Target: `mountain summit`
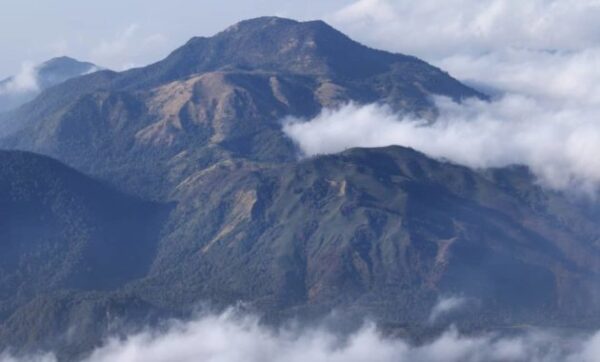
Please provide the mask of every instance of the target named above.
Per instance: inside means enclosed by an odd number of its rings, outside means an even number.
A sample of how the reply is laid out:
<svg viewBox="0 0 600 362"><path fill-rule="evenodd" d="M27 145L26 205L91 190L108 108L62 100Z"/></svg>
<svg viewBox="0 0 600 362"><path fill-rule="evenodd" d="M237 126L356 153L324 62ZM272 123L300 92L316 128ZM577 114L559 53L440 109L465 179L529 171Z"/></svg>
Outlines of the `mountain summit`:
<svg viewBox="0 0 600 362"><path fill-rule="evenodd" d="M168 56L165 60L140 70L136 70L126 73L122 82L143 85L166 82L195 74L227 69L250 70L259 70L290 74L298 74L342 82L357 82L384 75L403 74L405 81L411 80L420 83L423 88L421 92L447 95L455 99L481 95L447 76L441 71L414 57L372 49L354 41L342 33L322 21L301 22L275 17L264 17L240 22L211 37L195 37Z"/></svg>
<svg viewBox="0 0 600 362"><path fill-rule="evenodd" d="M33 102L15 112L8 121L22 130L4 140L4 146L48 154L82 170L112 181L129 190L165 196L189 175L195 164L207 165L228 159L242 159L263 162L286 162L296 159L297 148L282 131L281 119L289 115L306 118L314 116L323 109L353 102L363 104L375 102L386 103L399 112L415 113L428 118L435 118L435 108L431 100L431 95L442 95L456 100L484 96L467 87L440 70L416 58L372 49L358 43L321 21L301 22L285 19L269 17L243 21L211 37L195 37L163 60L145 67L118 73L105 71L77 78L45 92ZM143 181L123 172L132 168L137 169ZM188 157L180 157L183 151Z"/></svg>
<svg viewBox="0 0 600 362"><path fill-rule="evenodd" d="M241 22L210 38L196 37L174 52L165 60L147 68L144 72L153 73L156 81L166 81L183 77L193 74L218 70L222 68L271 71L318 76L348 81L360 79L391 71L400 64L417 68L432 68L416 58L374 50L357 43L322 21L299 22L275 17L265 17ZM456 96L474 95L465 88L462 88L463 93Z"/></svg>
<svg viewBox="0 0 600 362"><path fill-rule="evenodd" d="M35 98L41 91L75 77L90 73L100 68L91 63L82 62L72 58L63 56L51 59L41 64L30 68L24 67L19 75L12 76L4 80L0 81L0 112L11 110Z"/></svg>
<svg viewBox="0 0 600 362"><path fill-rule="evenodd" d="M88 62L83 62L67 56L62 56L51 59L43 63L37 67L38 80L40 89L43 90L72 78L90 73L101 69L97 66Z"/></svg>

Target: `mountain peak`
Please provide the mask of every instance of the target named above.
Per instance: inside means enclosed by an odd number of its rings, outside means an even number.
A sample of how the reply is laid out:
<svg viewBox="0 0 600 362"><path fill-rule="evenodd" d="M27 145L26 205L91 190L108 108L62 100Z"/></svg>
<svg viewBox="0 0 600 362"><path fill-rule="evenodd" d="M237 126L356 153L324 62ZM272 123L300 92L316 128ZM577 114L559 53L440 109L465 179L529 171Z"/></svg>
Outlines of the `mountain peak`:
<svg viewBox="0 0 600 362"><path fill-rule="evenodd" d="M46 61L37 66L38 72L42 73L45 72L49 72L70 73L83 74L95 69L100 69L95 65L88 62L80 61L71 57L65 56L59 56Z"/></svg>
<svg viewBox="0 0 600 362"><path fill-rule="evenodd" d="M246 29L255 28L262 28L283 26L287 26L301 24L297 21L292 19L283 18L274 16L265 16L251 19L243 20L227 28L222 32L234 32Z"/></svg>
<svg viewBox="0 0 600 362"><path fill-rule="evenodd" d="M303 30L314 29L329 30L337 33L341 33L322 20L299 21L292 19L273 16L264 16L250 19L243 20L225 29L222 33L228 33L254 31L271 31L275 29L290 28L305 29Z"/></svg>
<svg viewBox="0 0 600 362"><path fill-rule="evenodd" d="M349 41L355 44L358 44L336 29L321 20L303 21L303 22L291 19L272 16L268 16L244 20L233 25L216 35L215 37L245 36L243 37L255 36L261 33L273 37L277 36L281 39L289 40L292 38L297 38L304 37L313 38L324 35L335 36L338 40Z"/></svg>
<svg viewBox="0 0 600 362"><path fill-rule="evenodd" d="M80 61L71 57L62 55L64 56L60 56L52 58L42 63L40 66L41 67L58 64L77 64L84 63Z"/></svg>
<svg viewBox="0 0 600 362"><path fill-rule="evenodd" d="M48 88L64 82L67 80L99 70L100 68L93 64L88 62L83 62L67 56L59 56L51 59L37 65L26 73L22 73L8 78L0 82L0 112L2 112L17 108L22 105L32 100L42 91ZM19 78L25 77L31 81L24 86L19 83Z"/></svg>
<svg viewBox="0 0 600 362"><path fill-rule="evenodd" d="M225 69L233 69L256 70L315 76L332 79L354 79L366 77L389 70L392 64L398 62L416 62L416 58L371 49L351 39L344 34L322 21L311 21L303 22L277 17L262 17L242 21L211 37L195 37L169 55L166 59L140 71L135 71L124 77L124 84L131 86L144 86L148 84L128 83L131 78L138 78L139 72L147 73L151 77L143 77L152 83L163 83L197 74Z"/></svg>
<svg viewBox="0 0 600 362"><path fill-rule="evenodd" d="M224 38L228 37L236 39L244 39L244 41L260 41L267 40L280 47L282 51L290 51L297 47L302 48L303 45L308 45L308 49L333 46L338 47L342 46L363 47L362 45L352 40L348 37L322 20L306 21L302 22L290 19L277 17L262 17L242 21L230 27L215 36ZM306 44L301 44L303 40Z"/></svg>

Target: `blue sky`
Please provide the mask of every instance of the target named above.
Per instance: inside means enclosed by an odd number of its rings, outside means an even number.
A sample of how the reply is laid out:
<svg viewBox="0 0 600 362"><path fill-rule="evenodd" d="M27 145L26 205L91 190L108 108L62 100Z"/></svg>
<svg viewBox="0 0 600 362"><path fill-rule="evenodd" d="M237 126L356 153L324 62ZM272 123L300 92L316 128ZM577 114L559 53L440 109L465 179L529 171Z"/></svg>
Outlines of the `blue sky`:
<svg viewBox="0 0 600 362"><path fill-rule="evenodd" d="M191 37L199 35L210 35L240 20L265 15L276 15L301 19L324 18L351 3L351 0L332 0L316 1L294 0L171 0L167 1L149 0L112 0L96 1L74 0L0 0L0 45L2 49L0 60L0 78L17 73L23 61L36 63L57 55L68 55L85 60L90 60L111 68L122 68L134 65L142 65L159 59Z"/></svg>
<svg viewBox="0 0 600 362"><path fill-rule="evenodd" d="M15 74L26 64L35 64L55 56L68 55L116 70L143 65L160 59L193 36L211 35L240 20L267 15L274 15L302 20L323 19L352 37L374 47L415 55L453 72L459 76L470 76L468 69L457 66L456 58L461 56L476 57L492 54L503 54L504 60L511 61L515 54L506 55L508 50L517 50L519 56L533 59L550 50L561 56L564 52L579 53L583 50L596 49L600 41L600 0L306 0L105 0L101 1L79 0L0 0L0 45L3 53L0 59L0 78Z"/></svg>

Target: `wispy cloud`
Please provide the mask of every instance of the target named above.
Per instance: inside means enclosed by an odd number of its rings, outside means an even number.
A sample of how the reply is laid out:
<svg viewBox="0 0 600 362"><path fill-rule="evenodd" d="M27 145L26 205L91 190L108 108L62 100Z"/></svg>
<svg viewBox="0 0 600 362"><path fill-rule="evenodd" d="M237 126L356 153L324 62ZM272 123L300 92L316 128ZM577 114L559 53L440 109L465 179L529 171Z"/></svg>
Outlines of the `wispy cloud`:
<svg viewBox="0 0 600 362"><path fill-rule="evenodd" d="M138 24L131 24L123 31L116 35L117 36L110 40L104 40L99 43L96 47L91 50L91 55L95 58L112 58L121 56L127 51L131 41L133 37L138 29Z"/></svg>
<svg viewBox="0 0 600 362"><path fill-rule="evenodd" d="M145 59L156 53L160 53L167 44L167 40L165 35L159 33L149 34L144 34L139 25L134 23L130 25L122 31L118 33L110 40L103 40L91 49L89 58L96 63L117 70L124 70L138 65L137 60L142 58Z"/></svg>
<svg viewBox="0 0 600 362"><path fill-rule="evenodd" d="M39 89L38 83L37 76L38 71L35 65L31 62L24 62L21 67L20 71L14 76L3 83L0 83L0 95L7 94L18 94L36 91Z"/></svg>
<svg viewBox="0 0 600 362"><path fill-rule="evenodd" d="M462 309L468 305L469 300L464 297L451 296L440 298L439 300L433 308L430 314L429 319L429 323L434 323L441 318L454 312L458 311Z"/></svg>
<svg viewBox="0 0 600 362"><path fill-rule="evenodd" d="M600 3L596 0L531 0L526 2L518 0L450 0L441 2L436 0L423 0L418 2L407 0L358 0L334 13L330 18L334 23L358 38L371 44L384 48L411 53L430 59L437 59L456 54L483 54L511 47L530 49L547 49L579 50L597 46L600 35L596 24L600 16Z"/></svg>

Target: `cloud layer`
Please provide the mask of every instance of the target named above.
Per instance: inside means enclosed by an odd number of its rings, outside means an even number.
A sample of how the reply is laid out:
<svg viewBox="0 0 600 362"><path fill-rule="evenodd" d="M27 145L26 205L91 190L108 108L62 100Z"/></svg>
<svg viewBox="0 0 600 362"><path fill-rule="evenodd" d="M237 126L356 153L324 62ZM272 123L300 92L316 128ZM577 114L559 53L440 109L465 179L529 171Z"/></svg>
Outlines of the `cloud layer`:
<svg viewBox="0 0 600 362"><path fill-rule="evenodd" d="M531 331L517 336L503 337L491 333L476 337L463 336L452 328L431 342L416 346L403 340L383 337L372 324L368 324L349 336L341 337L323 328L274 330L259 324L257 318L229 311L220 315L206 315L190 322L173 322L167 329L147 331L121 340L114 339L92 353L81 362L194 362L198 361L221 362L299 362L303 361L320 362L409 362L480 362L511 361L578 362L600 362L600 334L567 338L556 334L539 331ZM0 362L55 362L51 355L21 359L0 355Z"/></svg>
<svg viewBox="0 0 600 362"><path fill-rule="evenodd" d="M362 109L352 105L337 111L327 111L305 127L297 124L286 127L289 134L297 140L307 154L334 152L352 146L380 146L395 144L413 147L428 154L473 167L503 166L515 163L528 165L549 186L560 188L575 187L595 188L600 181L597 159L600 123L600 32L596 25L600 19L600 0L534 0L526 2L514 0L451 0L442 2L430 0L416 2L405 0L358 0L331 16L334 23L364 42L390 50L418 55L450 72L455 77L486 90L497 98L490 104L474 101L460 106L444 100L437 100L442 113L439 123L431 125L416 119L402 119L379 106L368 106ZM339 140L327 132L334 129L339 132ZM342 117L349 121L344 127Z"/></svg>
<svg viewBox="0 0 600 362"><path fill-rule="evenodd" d="M441 2L436 0L422 0L418 2L407 0L357 0L330 16L331 21L364 42L386 49L414 54L432 60L456 54L485 54L507 48L515 48L545 50L563 50L574 51L597 46L600 39L600 32L596 24L600 16L600 2L596 0L531 0L526 2L518 0L449 0Z"/></svg>
<svg viewBox="0 0 600 362"><path fill-rule="evenodd" d="M388 107L374 104L365 106L350 104L335 110L325 110L317 117L309 122L291 118L285 120L284 131L297 142L306 155L334 153L353 147L378 147L392 145L400 145L416 149L433 157L445 159L474 168L499 167L516 164L528 165L544 184L557 189L582 188L587 191L593 191L600 182L600 124L598 120L599 111L594 107L562 107L520 95L509 95L490 103L472 99L460 105L444 98L437 98L436 103L440 111L440 118L434 123L392 113Z"/></svg>
<svg viewBox="0 0 600 362"><path fill-rule="evenodd" d="M474 168L523 164L529 166L546 185L556 188L584 188L587 192L600 185L600 163L597 156L600 151L600 34L596 25L600 19L600 0L534 0L526 2L514 0L453 0L442 2L431 0L415 2L404 0L359 0L337 12L331 18L336 24L365 42L387 49L419 55L450 72L455 77L486 90L496 98L492 102L470 101L458 106L442 98L436 101L441 113L440 119L434 125L422 120L401 117L393 114L385 107L374 105L363 107L349 105L338 110L327 110L311 122L303 124L297 120L287 120L286 132L296 140L307 155L336 152L355 146L369 147L395 145L412 147L434 157L443 158Z"/></svg>

